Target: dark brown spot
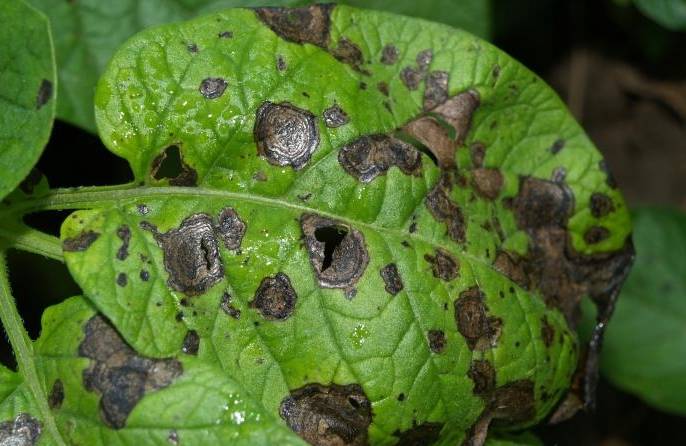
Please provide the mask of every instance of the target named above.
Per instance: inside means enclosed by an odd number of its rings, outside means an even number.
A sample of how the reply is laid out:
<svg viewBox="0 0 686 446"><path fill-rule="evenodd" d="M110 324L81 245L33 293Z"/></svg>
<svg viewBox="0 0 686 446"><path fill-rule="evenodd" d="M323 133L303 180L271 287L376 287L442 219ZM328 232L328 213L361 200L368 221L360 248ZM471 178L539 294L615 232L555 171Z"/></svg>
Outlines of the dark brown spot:
<svg viewBox="0 0 686 446"><path fill-rule="evenodd" d="M367 84L364 82L360 82L359 84L359 88L362 90L366 90L367 88Z"/></svg>
<svg viewBox="0 0 686 446"><path fill-rule="evenodd" d="M201 83L199 89L200 93L207 99L214 99L218 98L223 95L228 85L228 83L222 78L205 78Z"/></svg>
<svg viewBox="0 0 686 446"><path fill-rule="evenodd" d="M312 193L311 193L307 192L309 193L299 194L298 193L297 198L304 202L305 202L311 198L312 197Z"/></svg>
<svg viewBox="0 0 686 446"><path fill-rule="evenodd" d="M84 326L85 337L79 346L79 356L91 359L90 365L83 372L83 379L86 390L100 394L100 417L106 425L114 429L120 429L125 426L127 417L145 394L167 387L183 373L182 364L175 359L154 359L141 356L128 346L117 332L102 316L95 315Z"/></svg>
<svg viewBox="0 0 686 446"><path fill-rule="evenodd" d="M258 17L278 35L285 40L301 44L308 43L324 48L328 47L330 22L330 15L335 5L331 4L322 5L318 4L307 7L297 8L284 8L280 7L258 8L256 10Z"/></svg>
<svg viewBox="0 0 686 446"><path fill-rule="evenodd" d="M128 281L127 275L124 273L119 273L117 276L116 280L116 284L121 287L125 287L127 285Z"/></svg>
<svg viewBox="0 0 686 446"><path fill-rule="evenodd" d="M377 83L377 88L383 95L388 97L390 93L388 83L384 81L380 81L382 82Z"/></svg>
<svg viewBox="0 0 686 446"><path fill-rule="evenodd" d="M360 181L366 183L370 182L378 176L386 173L392 166L396 166L405 174L417 176L421 175L421 157L420 152L410 145L399 139L386 135L377 134L368 136L363 136L339 149L338 158L339 162L346 171Z"/></svg>
<svg viewBox="0 0 686 446"><path fill-rule="evenodd" d="M425 72L428 70L430 64L433 59L433 51L430 49L425 49L418 53L416 57L416 62L418 66L420 71Z"/></svg>
<svg viewBox="0 0 686 446"><path fill-rule="evenodd" d="M493 200L498 197L503 185L503 177L500 171L501 170L489 168L477 168L472 171L472 184L476 192L481 196L489 200Z"/></svg>
<svg viewBox="0 0 686 446"><path fill-rule="evenodd" d="M88 249L93 242L100 236L100 234L91 230L86 231L82 232L77 236L72 238L65 238L62 245L63 251L68 252L82 252Z"/></svg>
<svg viewBox="0 0 686 446"><path fill-rule="evenodd" d="M447 72L443 71L431 71L426 78L426 87L424 92L423 105L424 110L431 110L448 100L448 86L449 76Z"/></svg>
<svg viewBox="0 0 686 446"><path fill-rule="evenodd" d="M278 55L276 59L276 66L278 71L282 71L286 70L287 66L287 64L285 60L282 55Z"/></svg>
<svg viewBox="0 0 686 446"><path fill-rule="evenodd" d="M182 347L182 351L186 354L197 356L199 350L200 342L200 338L196 330L189 330L186 334L183 341Z"/></svg>
<svg viewBox="0 0 686 446"><path fill-rule="evenodd" d="M262 315L265 319L274 321L281 320L286 320L293 313L296 303L297 295L291 284L289 277L285 274L280 272L273 277L267 277L263 279L255 293L254 300L249 303L251 308L256 308Z"/></svg>
<svg viewBox="0 0 686 446"><path fill-rule="evenodd" d="M564 147L566 142L562 139L557 139L550 148L551 153L556 154L560 152Z"/></svg>
<svg viewBox="0 0 686 446"><path fill-rule="evenodd" d="M459 269L459 263L457 259L455 259L453 255L446 251L440 248L435 250L434 256L427 254L423 258L430 263L434 277L438 278L445 281L449 281L458 277Z"/></svg>
<svg viewBox="0 0 686 446"><path fill-rule="evenodd" d="M343 126L349 122L349 117L341 107L335 104L323 111L323 115L324 121L326 126L330 128L335 128Z"/></svg>
<svg viewBox="0 0 686 446"><path fill-rule="evenodd" d="M544 316L541 320L541 336L545 346L548 348L551 347L554 340L555 334L555 330L548 320L548 318Z"/></svg>
<svg viewBox="0 0 686 446"><path fill-rule="evenodd" d="M55 410L59 409L62 405L65 396L63 383L60 379L56 379L54 382L49 395L48 396L48 404L50 409ZM0 444L2 444L1 440Z"/></svg>
<svg viewBox="0 0 686 446"><path fill-rule="evenodd" d="M363 54L358 45L347 38L343 37L339 39L337 47L332 50L331 53L336 59L350 66L355 70L364 74L369 75L369 72L361 67L364 62Z"/></svg>
<svg viewBox="0 0 686 446"><path fill-rule="evenodd" d="M280 414L290 428L308 443L315 446L368 446L368 429L372 419L371 404L361 387L357 384L343 385L332 384L328 386L314 383L306 385L294 391L280 403Z"/></svg>
<svg viewBox="0 0 686 446"><path fill-rule="evenodd" d="M495 387L496 381L496 376L495 369L488 360L476 360L472 360L467 375L474 382L473 393L476 395L482 396L490 394Z"/></svg>
<svg viewBox="0 0 686 446"><path fill-rule="evenodd" d="M596 218L601 218L607 215L615 210L614 204L611 198L605 194L599 193L594 193L591 195L590 204L591 214Z"/></svg>
<svg viewBox="0 0 686 446"><path fill-rule="evenodd" d="M167 437L167 441L172 445L174 446L178 446L179 444L179 438L178 434L176 430L170 430L170 431Z"/></svg>
<svg viewBox="0 0 686 446"><path fill-rule="evenodd" d="M463 244L465 240L465 220L461 209L450 199L449 194L451 186L451 181L447 175L444 175L426 197L425 204L432 216L437 220L445 224L447 229L447 233L452 240Z"/></svg>
<svg viewBox="0 0 686 446"><path fill-rule="evenodd" d="M598 308L597 323L593 331L583 369L584 373L583 395L588 406L592 405L598 373L598 354L605 327L613 311L619 290L627 275L633 262L634 252L630 236L622 248L613 252L585 255L577 252L574 248L567 230L568 219L573 209L573 196L563 185L538 179L524 178L520 180L520 191L513 204L518 227L529 235L530 241L526 258L511 254L512 262L519 274L520 286L540 292L548 306L559 309L564 315L572 328L577 324L579 302L583 296L590 296ZM595 240L598 235L593 235L590 239Z"/></svg>
<svg viewBox="0 0 686 446"><path fill-rule="evenodd" d="M555 226L564 227L568 217L575 204L570 190L563 185L550 181L538 179L531 177L525 177L520 182L520 191L513 203L515 216L520 228L536 229L548 226Z"/></svg>
<svg viewBox="0 0 686 446"><path fill-rule="evenodd" d="M39 420L26 413L20 413L14 418L6 421L0 422L0 445L5 446L33 446L37 444L42 431L42 426Z"/></svg>
<svg viewBox="0 0 686 446"><path fill-rule="evenodd" d="M139 274L141 280L144 281L148 281L150 277L150 275L148 271L146 270L141 270Z"/></svg>
<svg viewBox="0 0 686 446"><path fill-rule="evenodd" d="M228 38L233 38L233 32L229 31L223 31L218 34L219 39L220 38L225 38L230 39Z"/></svg>
<svg viewBox="0 0 686 446"><path fill-rule="evenodd" d="M424 73L416 68L412 67L406 67L401 70L400 75L401 80L406 87L410 90L417 90L420 84L424 77Z"/></svg>
<svg viewBox="0 0 686 446"><path fill-rule="evenodd" d="M470 145L470 151L472 162L473 168L479 168L483 167L486 149L485 145L480 142L476 142Z"/></svg>
<svg viewBox="0 0 686 446"><path fill-rule="evenodd" d="M441 168L448 169L455 168L455 150L464 144L468 132L471 126L472 116L480 102L479 94L474 90L469 90L453 96L431 109L429 114L421 116L406 124L402 129L408 134L416 139L428 148L436 157Z"/></svg>
<svg viewBox="0 0 686 446"><path fill-rule="evenodd" d="M193 43L188 43L186 47L189 52L192 53L197 53L199 50L197 44Z"/></svg>
<svg viewBox="0 0 686 446"><path fill-rule="evenodd" d="M587 230L584 234L584 239L587 244L596 244L602 241L607 239L610 235L610 231L606 228L601 226L593 226Z"/></svg>
<svg viewBox="0 0 686 446"><path fill-rule="evenodd" d="M355 285L366 269L369 259L364 237L360 232L340 222L313 214L303 214L300 222L311 263L321 287L350 289Z"/></svg>
<svg viewBox="0 0 686 446"><path fill-rule="evenodd" d="M485 296L483 292L477 287L472 287L460 293L459 298L454 302L455 318L458 330L465 339L470 349L482 351L489 348L495 347L500 334L502 323L500 319L488 316L486 307L484 302Z"/></svg>
<svg viewBox="0 0 686 446"><path fill-rule="evenodd" d="M397 397L397 399L399 402L403 402L405 399L405 395L404 393L400 393Z"/></svg>
<svg viewBox="0 0 686 446"><path fill-rule="evenodd" d="M189 187L196 186L197 182L197 172L183 160L179 146L173 145L168 147L159 155L153 161L151 167L151 176L156 180L168 179L170 185L175 186Z"/></svg>
<svg viewBox="0 0 686 446"><path fill-rule="evenodd" d="M398 437L398 442L395 446L429 446L434 444L438 441L443 425L442 423L429 422L425 422L401 433L393 433L394 436Z"/></svg>
<svg viewBox="0 0 686 446"><path fill-rule="evenodd" d="M36 108L39 109L43 107L51 98L53 94L53 83L46 79L43 79L40 84L36 98Z"/></svg>
<svg viewBox="0 0 686 446"><path fill-rule="evenodd" d="M234 209L229 207L222 210L218 218L218 223L215 228L217 234L223 241L227 249L236 250L240 248L246 229L246 225Z"/></svg>
<svg viewBox="0 0 686 446"><path fill-rule="evenodd" d="M446 344L446 338L444 332L441 330L429 330L427 335L429 347L432 352L437 353L441 353L444 351Z"/></svg>
<svg viewBox="0 0 686 446"><path fill-rule="evenodd" d="M388 44L383 47L381 56L380 60L382 64L391 65L397 62L399 55L399 51L393 44Z"/></svg>
<svg viewBox="0 0 686 446"><path fill-rule="evenodd" d="M495 64L492 69L491 73L494 79L495 80L497 80L499 78L501 70L501 68L499 64Z"/></svg>
<svg viewBox="0 0 686 446"><path fill-rule="evenodd" d="M240 319L241 311L234 306L232 302L232 297L229 293L225 292L222 297L222 299L220 303L220 307L226 314L235 319Z"/></svg>
<svg viewBox="0 0 686 446"><path fill-rule="evenodd" d="M263 103L257 111L254 133L255 140L257 144L259 154L267 159L270 164L281 166L290 165L296 170L302 168L309 160L313 152L319 147L319 134L314 115L307 111L287 103L275 104L267 101Z"/></svg>
<svg viewBox="0 0 686 446"><path fill-rule="evenodd" d="M122 240L122 244L119 248L116 255L117 259L122 261L126 259L129 254L128 250L129 244L131 237L131 233L130 228L126 225L122 225L118 227L116 232L117 236Z"/></svg>
<svg viewBox="0 0 686 446"><path fill-rule="evenodd" d="M403 288L403 283L397 268L396 264L392 263L385 266L380 270L380 274L385 284L385 290L392 295L397 295Z"/></svg>
<svg viewBox="0 0 686 446"><path fill-rule="evenodd" d="M137 207L137 211L142 215L146 215L149 213L149 209L147 205L143 204L138 204Z"/></svg>
<svg viewBox="0 0 686 446"><path fill-rule="evenodd" d="M215 284L223 279L224 271L219 253L218 244L211 218L205 214L195 214L184 219L179 228L160 234L153 225L141 223L141 227L152 232L158 244L162 249L164 256L164 266L169 275L168 284L172 289L182 292L190 296L202 294Z"/></svg>

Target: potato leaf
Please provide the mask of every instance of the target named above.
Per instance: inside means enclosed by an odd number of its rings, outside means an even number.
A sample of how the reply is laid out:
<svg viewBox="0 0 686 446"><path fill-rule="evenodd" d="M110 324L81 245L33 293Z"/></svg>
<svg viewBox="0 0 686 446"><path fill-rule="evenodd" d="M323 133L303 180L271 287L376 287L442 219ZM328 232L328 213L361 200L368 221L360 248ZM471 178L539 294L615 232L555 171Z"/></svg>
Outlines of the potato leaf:
<svg viewBox="0 0 686 446"><path fill-rule="evenodd" d="M473 436L482 438L490 423L498 429L522 428L540 421L564 394L576 365L578 345L569 323L583 294L602 301L614 296L631 261L629 216L600 156L557 97L540 79L485 41L450 27L391 14L330 5L297 9L236 9L142 32L126 43L111 60L96 92L96 119L106 147L130 162L137 186L107 189L99 206L72 214L61 228L66 263L85 294L139 354L161 358L185 353L222 370L308 442L316 443L328 438L353 444L401 444L418 437L452 445Z"/></svg>
<svg viewBox="0 0 686 446"><path fill-rule="evenodd" d="M0 48L0 200L10 193L27 176L41 154L50 134L55 113L56 74L51 35L48 20L39 12L25 4L23 0L4 2L0 8L0 16L3 24L0 28L0 41L4 43Z"/></svg>

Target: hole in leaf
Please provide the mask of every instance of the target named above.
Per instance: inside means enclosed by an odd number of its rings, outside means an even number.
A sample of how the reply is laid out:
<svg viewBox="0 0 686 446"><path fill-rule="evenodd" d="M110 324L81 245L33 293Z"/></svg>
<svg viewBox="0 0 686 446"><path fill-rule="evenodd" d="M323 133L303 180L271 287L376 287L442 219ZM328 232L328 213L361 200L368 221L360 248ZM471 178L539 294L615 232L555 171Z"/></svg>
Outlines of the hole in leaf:
<svg viewBox="0 0 686 446"><path fill-rule="evenodd" d="M335 251L341 244L349 232L345 228L334 226L318 227L314 233L316 240L324 244L324 257L321 268L322 272L326 270L331 266L333 259L333 255Z"/></svg>
<svg viewBox="0 0 686 446"><path fill-rule="evenodd" d="M157 181L165 178L172 179L177 178L183 171L183 164L179 147L175 145L173 145L166 148L164 152L152 163L154 164L152 175Z"/></svg>

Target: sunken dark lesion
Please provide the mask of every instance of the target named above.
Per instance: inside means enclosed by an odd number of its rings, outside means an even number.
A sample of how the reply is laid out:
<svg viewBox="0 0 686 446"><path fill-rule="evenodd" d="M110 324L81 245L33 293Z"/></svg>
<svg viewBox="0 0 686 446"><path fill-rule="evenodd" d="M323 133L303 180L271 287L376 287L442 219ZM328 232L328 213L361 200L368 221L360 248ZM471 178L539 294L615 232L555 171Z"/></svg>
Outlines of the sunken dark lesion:
<svg viewBox="0 0 686 446"><path fill-rule="evenodd" d="M307 213L301 216L300 221L301 228L309 256L311 265L315 273L319 285L325 288L341 288L351 292L364 273L369 261L369 254L363 234L359 231L342 222L314 214Z"/></svg>
<svg viewBox="0 0 686 446"><path fill-rule="evenodd" d="M463 336L470 350L483 351L496 347L501 334L503 322L500 318L490 315L488 307L486 305L486 297L483 291L475 285L460 293L458 298L454 302L454 317L458 332Z"/></svg>
<svg viewBox="0 0 686 446"><path fill-rule="evenodd" d="M340 148L338 154L338 160L340 164L347 173L364 183L369 183L379 176L386 174L391 167L396 166L405 174L415 176L421 176L422 161L421 154L414 146L399 139L385 134L374 134L361 137Z"/></svg>
<svg viewBox="0 0 686 446"><path fill-rule="evenodd" d="M169 386L184 373L182 364L174 358L156 359L141 356L130 347L108 321L100 315L94 315L84 326L84 337L79 345L78 356L90 359L90 364L83 372L83 381L85 389L100 396L99 409L100 417L104 424L113 429L120 429L125 427L129 415L143 397L147 394Z"/></svg>
<svg viewBox="0 0 686 446"><path fill-rule="evenodd" d="M212 219L209 215L201 213L192 215L183 220L179 227L164 233L160 233L155 226L147 222L141 222L141 228L150 231L163 252L164 266L169 275L168 284L173 290L182 292L189 296L193 296L205 293L208 289L223 279L224 275L224 269L220 255L218 241Z"/></svg>
<svg viewBox="0 0 686 446"><path fill-rule="evenodd" d="M150 177L157 181L167 180L170 186L189 187L197 186L198 180L198 176L197 171L186 162L179 145L174 144L167 147L157 156L153 159L150 169Z"/></svg>
<svg viewBox="0 0 686 446"><path fill-rule="evenodd" d="M290 166L297 170L303 168L308 162L320 143L319 129L314 115L308 111L285 102L279 104L266 101L257 110L253 132L259 155L273 165L280 166Z"/></svg>
<svg viewBox="0 0 686 446"><path fill-rule="evenodd" d="M328 47L331 23L331 14L336 5L332 4L317 4L306 7L298 8L268 7L255 9L258 18L280 37L287 41L302 44L312 44L326 49Z"/></svg>
<svg viewBox="0 0 686 446"><path fill-rule="evenodd" d="M266 277L262 280L255 293L254 298L249 304L250 307L258 310L264 319L271 321L283 321L289 318L294 312L297 301L297 294L292 284L289 276L282 272L278 272L274 277Z"/></svg>
<svg viewBox="0 0 686 446"><path fill-rule="evenodd" d="M39 442L43 429L42 422L30 414L25 412L21 412L13 419L0 421L0 444L10 446L34 446Z"/></svg>
<svg viewBox="0 0 686 446"><path fill-rule="evenodd" d="M569 220L577 210L574 194L563 179L546 180L523 175L520 179L518 195L503 202L514 214L516 226L530 237L526 254L503 250L498 253L494 262L494 267L526 290L540 294L549 308L558 309L565 317L570 328L574 329L580 318L580 301L588 295L598 308L597 322L585 356L581 358L583 378L577 398L587 407L593 407L598 373L598 355L605 327L611 316L620 290L628 274L634 259L634 251L631 237L627 236L622 247L613 251L585 254L575 249L569 227ZM590 212L596 218L607 216L616 211L614 203L604 193L592 193L589 204ZM610 229L597 225L589 228L581 235L589 247L609 238L612 234ZM549 336L544 326L541 335L545 344Z"/></svg>
<svg viewBox="0 0 686 446"><path fill-rule="evenodd" d="M99 237L101 233L91 230L86 230L73 237L65 238L62 243L62 247L63 251L68 252L83 252L87 250Z"/></svg>
<svg viewBox="0 0 686 446"><path fill-rule="evenodd" d="M283 399L280 406L280 413L281 417L291 429L308 443L315 446L365 446L369 445L368 432L373 416L371 403L361 386L357 384L340 385L336 384L325 385L317 383L312 383L291 391L289 396Z"/></svg>

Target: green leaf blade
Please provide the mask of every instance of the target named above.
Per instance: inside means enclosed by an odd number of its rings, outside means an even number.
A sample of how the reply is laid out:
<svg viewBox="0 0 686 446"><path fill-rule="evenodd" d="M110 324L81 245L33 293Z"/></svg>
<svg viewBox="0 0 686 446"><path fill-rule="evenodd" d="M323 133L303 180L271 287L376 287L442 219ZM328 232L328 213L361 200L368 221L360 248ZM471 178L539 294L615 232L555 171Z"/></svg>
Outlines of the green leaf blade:
<svg viewBox="0 0 686 446"><path fill-rule="evenodd" d="M686 1L682 0L635 0L634 2L637 8L644 14L663 26L674 31L682 31L686 29Z"/></svg>
<svg viewBox="0 0 686 446"><path fill-rule="evenodd" d="M22 1L5 3L2 9L3 21L9 25L0 29L0 39L6 43L0 51L0 162L0 198L4 197L14 189L27 176L46 145L52 128L56 104L55 96L57 87L56 73L51 34L47 18Z"/></svg>
<svg viewBox="0 0 686 446"><path fill-rule="evenodd" d="M620 193L613 186L594 147L552 91L533 74L490 45L462 31L414 19L340 6L308 10L311 14L330 13L325 34L299 34L301 28L320 26L317 22L290 29L278 23L280 11L230 10L184 23L146 30L117 51L96 91L96 118L106 146L130 162L138 187L115 190L92 210L75 212L62 227L66 263L86 294L136 350L153 357L176 356L197 335L197 359L218 367L239 382L276 418L286 402L313 386L360 386L375 415L360 432L374 444L393 444L414 428L435 431L440 444L457 443L495 416L507 428L527 427L545 416L567 388L578 357L577 341L567 322L581 296L609 287L602 276L609 260L625 268L631 257L625 249L631 225ZM270 152L283 133L306 151L291 158ZM420 133L409 124L426 123L438 114L452 128ZM241 232L235 245L224 240L223 215L234 211L243 227L227 219L226 230ZM326 272L326 245L338 237L345 248L329 247L330 261L353 259ZM345 112L344 125L332 126L326 116L335 105ZM424 139L424 148L395 140L408 134ZM518 399L495 414L490 400ZM271 134L282 115L289 124ZM561 294L549 287L572 283ZM600 225L603 237L588 237ZM470 329L471 311L478 324ZM273 297L276 308L264 307Z"/></svg>

